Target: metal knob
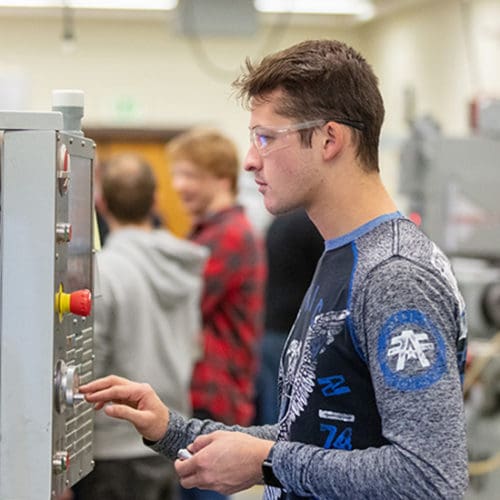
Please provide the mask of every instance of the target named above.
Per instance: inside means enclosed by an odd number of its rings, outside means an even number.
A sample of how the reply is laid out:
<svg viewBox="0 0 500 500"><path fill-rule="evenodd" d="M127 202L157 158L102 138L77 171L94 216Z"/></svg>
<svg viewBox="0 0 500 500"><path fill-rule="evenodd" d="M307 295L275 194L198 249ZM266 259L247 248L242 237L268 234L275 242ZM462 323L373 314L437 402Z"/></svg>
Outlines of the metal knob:
<svg viewBox="0 0 500 500"><path fill-rule="evenodd" d="M68 469L70 464L70 459L68 451L57 451L53 456L52 463L53 469L56 474L61 473Z"/></svg>
<svg viewBox="0 0 500 500"><path fill-rule="evenodd" d="M79 382L79 366L67 366L65 362L61 360L59 360L56 365L56 371L54 383L55 385L55 405L56 409L59 413L63 413L67 406L73 406L79 402L84 401L84 395L79 393L78 394Z"/></svg>

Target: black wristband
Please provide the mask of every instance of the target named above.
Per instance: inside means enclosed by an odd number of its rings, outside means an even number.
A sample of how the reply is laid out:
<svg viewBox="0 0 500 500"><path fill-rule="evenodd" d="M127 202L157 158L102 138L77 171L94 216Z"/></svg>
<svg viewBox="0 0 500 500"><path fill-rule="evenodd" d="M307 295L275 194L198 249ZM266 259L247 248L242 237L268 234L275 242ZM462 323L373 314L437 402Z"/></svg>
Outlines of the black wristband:
<svg viewBox="0 0 500 500"><path fill-rule="evenodd" d="M263 482L267 485L276 487L281 488L283 487L281 483L274 473L272 463L273 449L272 447L269 454L263 462L262 465Z"/></svg>

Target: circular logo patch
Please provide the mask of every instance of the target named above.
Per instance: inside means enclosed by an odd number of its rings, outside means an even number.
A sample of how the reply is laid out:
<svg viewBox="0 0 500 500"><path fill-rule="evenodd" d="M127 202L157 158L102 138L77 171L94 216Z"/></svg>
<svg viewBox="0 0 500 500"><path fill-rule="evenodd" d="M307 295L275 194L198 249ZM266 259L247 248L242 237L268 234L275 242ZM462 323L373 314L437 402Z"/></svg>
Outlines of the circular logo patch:
<svg viewBox="0 0 500 500"><path fill-rule="evenodd" d="M444 341L436 326L421 312L417 310L404 310L393 314L384 324L380 333L378 344L378 359L382 372L387 384L397 389L405 391L425 389L440 379L446 370L446 350Z"/></svg>

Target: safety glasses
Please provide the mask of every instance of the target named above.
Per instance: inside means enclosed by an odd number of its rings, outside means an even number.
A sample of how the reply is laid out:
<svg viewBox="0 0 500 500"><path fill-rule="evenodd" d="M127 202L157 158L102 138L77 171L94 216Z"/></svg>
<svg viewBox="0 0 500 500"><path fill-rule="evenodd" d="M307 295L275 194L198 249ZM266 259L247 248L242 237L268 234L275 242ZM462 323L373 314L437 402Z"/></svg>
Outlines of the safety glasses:
<svg viewBox="0 0 500 500"><path fill-rule="evenodd" d="M310 129L322 126L330 121L334 121L360 130L364 130L364 124L360 122L346 119L335 119L327 120L321 119L296 123L286 127L271 127L257 126L250 129L250 141L256 148L260 156L264 157L275 151L288 147L290 144L288 137L293 133L297 131Z"/></svg>

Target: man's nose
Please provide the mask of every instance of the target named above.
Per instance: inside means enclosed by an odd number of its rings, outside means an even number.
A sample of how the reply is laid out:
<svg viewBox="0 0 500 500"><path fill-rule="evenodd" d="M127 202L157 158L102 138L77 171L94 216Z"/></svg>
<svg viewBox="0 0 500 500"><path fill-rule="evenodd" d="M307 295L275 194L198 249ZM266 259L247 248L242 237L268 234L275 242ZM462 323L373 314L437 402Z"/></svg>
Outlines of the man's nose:
<svg viewBox="0 0 500 500"><path fill-rule="evenodd" d="M246 155L244 162L244 169L247 171L252 171L259 170L262 166L262 159L259 154L255 146L251 144Z"/></svg>
<svg viewBox="0 0 500 500"><path fill-rule="evenodd" d="M188 184L184 176L176 174L172 178L172 186L174 190L179 192L183 190L187 185Z"/></svg>

